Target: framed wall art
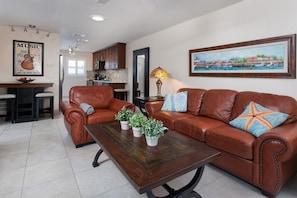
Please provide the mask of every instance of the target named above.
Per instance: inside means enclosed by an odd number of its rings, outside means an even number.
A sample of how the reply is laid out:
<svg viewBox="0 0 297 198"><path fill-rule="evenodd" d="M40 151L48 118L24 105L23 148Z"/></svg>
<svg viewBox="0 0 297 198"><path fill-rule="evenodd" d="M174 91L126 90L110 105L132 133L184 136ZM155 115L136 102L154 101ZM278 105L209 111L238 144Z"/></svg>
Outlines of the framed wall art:
<svg viewBox="0 0 297 198"><path fill-rule="evenodd" d="M266 78L287 78L296 79L296 34L289 35L276 37L244 42L218 46L198 49L189 50L189 76L229 77L243 77Z"/></svg>
<svg viewBox="0 0 297 198"><path fill-rule="evenodd" d="M43 66L44 48L44 44L42 43L23 41L13 40L13 76L43 76Z"/></svg>

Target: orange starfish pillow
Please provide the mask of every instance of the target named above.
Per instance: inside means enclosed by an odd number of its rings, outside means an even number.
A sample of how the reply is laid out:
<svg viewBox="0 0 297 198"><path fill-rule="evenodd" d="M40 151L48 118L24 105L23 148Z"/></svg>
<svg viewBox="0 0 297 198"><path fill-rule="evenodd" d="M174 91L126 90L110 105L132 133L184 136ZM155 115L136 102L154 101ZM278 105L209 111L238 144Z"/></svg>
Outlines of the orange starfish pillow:
<svg viewBox="0 0 297 198"><path fill-rule="evenodd" d="M249 132L253 134L254 136L258 137L263 134L276 127L283 123L288 117L289 115L284 113L278 112L273 111L262 106L254 102L250 102L249 104L243 112L235 119L229 122L229 124L235 127Z"/></svg>

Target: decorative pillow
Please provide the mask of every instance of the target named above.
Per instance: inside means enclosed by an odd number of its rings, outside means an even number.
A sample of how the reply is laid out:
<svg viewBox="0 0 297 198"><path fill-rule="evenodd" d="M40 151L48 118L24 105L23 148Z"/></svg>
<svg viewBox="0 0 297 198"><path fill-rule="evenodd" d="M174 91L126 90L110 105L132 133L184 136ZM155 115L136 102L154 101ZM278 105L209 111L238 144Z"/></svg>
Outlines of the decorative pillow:
<svg viewBox="0 0 297 198"><path fill-rule="evenodd" d="M284 113L278 112L273 111L262 106L254 102L250 102L249 104L243 112L235 119L229 122L229 124L239 129L247 131L251 133L255 136L258 137L261 135L278 126L282 123L287 119L289 115Z"/></svg>
<svg viewBox="0 0 297 198"><path fill-rule="evenodd" d="M187 91L183 91L185 92L181 92L174 94L167 94L165 95L165 99L162 108L160 109L164 111L181 112L186 112L187 110Z"/></svg>
<svg viewBox="0 0 297 198"><path fill-rule="evenodd" d="M93 107L93 106L90 105L86 103L82 103L78 106L88 115L90 115L94 113L95 111Z"/></svg>

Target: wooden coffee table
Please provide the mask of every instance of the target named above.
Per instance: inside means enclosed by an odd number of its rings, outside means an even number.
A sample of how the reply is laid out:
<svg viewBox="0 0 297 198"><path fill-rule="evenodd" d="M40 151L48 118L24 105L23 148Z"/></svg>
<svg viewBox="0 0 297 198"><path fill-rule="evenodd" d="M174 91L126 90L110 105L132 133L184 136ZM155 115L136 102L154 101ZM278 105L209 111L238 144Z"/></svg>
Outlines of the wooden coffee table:
<svg viewBox="0 0 297 198"><path fill-rule="evenodd" d="M84 126L87 131L101 147L95 157L93 164L94 167L99 166L98 159L101 153L104 151L131 183L139 193L147 193L147 197L155 197L152 192L152 189L162 185L169 193L168 197L202 197L193 190L198 183L202 175L205 165L213 160L221 154L217 151L193 139L172 130L168 130L163 137L159 138L159 144L155 147L150 147L146 145L145 136L139 138L133 137L132 131L130 130L125 131L120 129L120 125L118 121L100 124L92 124ZM193 179L185 186L177 190L174 189L165 183L193 170L197 169Z"/></svg>

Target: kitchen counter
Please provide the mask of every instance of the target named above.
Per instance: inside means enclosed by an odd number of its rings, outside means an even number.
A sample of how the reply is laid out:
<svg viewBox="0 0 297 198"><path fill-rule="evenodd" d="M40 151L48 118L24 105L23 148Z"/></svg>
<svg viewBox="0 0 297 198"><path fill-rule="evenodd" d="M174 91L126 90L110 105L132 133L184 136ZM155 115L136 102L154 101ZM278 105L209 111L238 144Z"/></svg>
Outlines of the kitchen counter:
<svg viewBox="0 0 297 198"><path fill-rule="evenodd" d="M103 80L93 80L94 83L109 83L107 84L116 83L124 83L125 84L129 82L121 82L117 81Z"/></svg>

